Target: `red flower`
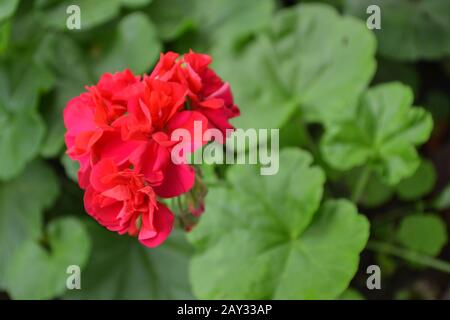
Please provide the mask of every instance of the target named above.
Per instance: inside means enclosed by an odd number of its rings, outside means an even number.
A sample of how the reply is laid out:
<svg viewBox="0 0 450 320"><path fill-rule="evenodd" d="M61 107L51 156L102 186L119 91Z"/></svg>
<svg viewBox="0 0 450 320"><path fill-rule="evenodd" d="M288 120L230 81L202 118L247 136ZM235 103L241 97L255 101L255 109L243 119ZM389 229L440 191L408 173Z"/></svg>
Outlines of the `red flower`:
<svg viewBox="0 0 450 320"><path fill-rule="evenodd" d="M103 135L105 131L112 131L111 123L127 112L127 101L128 95L126 93L131 86L139 81L140 77L136 77L128 70L111 74L107 73L102 76L97 86L86 87L90 91L79 96L69 101L64 111L64 122L67 129L65 136L65 141L68 149L67 154L74 160L78 160L80 164L79 179L80 186L84 188L87 186L91 164L91 156L93 148Z"/></svg>
<svg viewBox="0 0 450 320"><path fill-rule="evenodd" d="M191 108L200 112L208 118L210 127L219 129L225 137L226 130L235 128L229 123L229 119L239 116L240 112L234 101L229 84L224 82L208 65L213 61L209 55L196 53L192 51L184 56L181 60L177 60L178 54L171 52L161 55L159 62L150 76L152 78L181 83L189 89L188 95Z"/></svg>
<svg viewBox="0 0 450 320"><path fill-rule="evenodd" d="M152 185L159 183L158 179L151 181L145 179L144 175L133 169L127 168L125 165L120 168L110 159L103 159L94 166L90 178L90 184L86 190L84 201L87 212L101 224L110 230L115 231L121 234L127 233L134 236L138 236L140 242L149 247L155 247L162 243L168 236L171 231L173 224L173 215L165 205L157 201Z"/></svg>
<svg viewBox="0 0 450 320"><path fill-rule="evenodd" d="M124 140L131 139L148 139L152 133L163 130L171 118L179 111L183 108L187 91L185 87L177 83L160 81L148 78L133 87L133 94L130 98L128 104L128 114L113 123L113 127L120 128L122 132L122 136Z"/></svg>
<svg viewBox="0 0 450 320"><path fill-rule="evenodd" d="M207 129L207 119L200 113L195 111L183 110L187 89L180 84L172 82L165 82L152 78L146 78L143 82L136 85L138 88L128 104L128 114L115 121L112 126L121 130L123 140L136 139L140 141L141 145L134 158L139 159L133 163L147 176L152 174L156 170L160 170L164 176L163 183L155 189L159 196L167 198L177 196L190 190L194 184L195 174L191 167L185 164L175 164L170 160L171 151L175 146L184 141L174 141L170 139L172 132L177 129L186 129L194 137L194 127L195 121L201 122L203 130ZM191 152L208 141L192 141L188 148ZM158 159L157 164L155 168L155 159ZM200 134L203 136L204 130Z"/></svg>
<svg viewBox="0 0 450 320"><path fill-rule="evenodd" d="M191 52L180 59L176 53L161 54L161 58L150 76L137 77L128 70L111 74L105 73L96 85L86 87L87 91L69 101L64 112L64 122L67 129L65 137L68 156L80 163L78 182L85 191L84 200L86 211L102 225L112 231L137 236L140 242L149 247L158 246L168 237L173 225L173 214L161 201L166 198L179 196L193 189L196 179L196 172L185 160L186 152L192 152L209 141L203 140L205 130L214 126L223 132L232 126L228 123L229 119L239 114L239 110L234 104L229 85L221 80L209 67L211 57ZM203 199L189 209L197 216L203 211ZM175 162L174 155L179 156Z"/></svg>

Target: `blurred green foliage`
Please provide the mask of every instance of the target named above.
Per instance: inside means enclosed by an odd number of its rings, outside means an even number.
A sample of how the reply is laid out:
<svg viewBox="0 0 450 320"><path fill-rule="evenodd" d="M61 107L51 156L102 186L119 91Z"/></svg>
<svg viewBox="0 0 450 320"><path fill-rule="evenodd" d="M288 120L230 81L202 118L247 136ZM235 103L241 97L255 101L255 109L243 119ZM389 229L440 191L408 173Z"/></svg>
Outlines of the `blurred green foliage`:
<svg viewBox="0 0 450 320"><path fill-rule="evenodd" d="M126 299L238 298L345 299L412 297L431 298L415 284L419 279L438 289L432 298L441 298L449 283L435 279L450 272L447 229L450 205L449 142L450 2L446 0L300 1L266 0L33 0L1 0L0 5L0 288L9 298ZM203 166L205 179L209 186L205 214L188 237L177 229L163 246L150 250L127 238L107 231L89 219L82 208L82 194L77 185L76 165L64 153L64 127L61 114L68 100L96 81L102 73L130 68L135 73L150 72L161 51L174 50L182 53L191 49L213 55L213 67L224 80L229 81L242 115L233 122L237 128L280 128L280 170L277 175L262 177L253 166ZM366 266L375 263L380 264L386 289L374 294L365 288ZM65 290L68 265L80 265L82 290ZM381 29L371 31L366 27L367 5L376 4L381 8ZM66 28L67 6L75 4L81 8L81 31ZM406 269L411 271L408 288L389 284ZM434 270L431 277L422 270Z"/></svg>
<svg viewBox="0 0 450 320"><path fill-rule="evenodd" d="M327 200L320 205L325 177L320 167L310 167L313 158L304 151L286 148L280 153L280 172L274 176L262 176L253 168L236 166L229 170L227 178L231 185L227 190L217 188L211 191L207 200L208 213L190 237L199 251L192 261L191 275L194 292L199 298L234 299L303 299L334 298L346 288L358 265L358 255L367 240L370 226L364 216L358 215L356 207L347 200ZM215 273L209 270L221 270ZM301 181L308 181L307 185ZM246 244L235 246L233 244Z"/></svg>

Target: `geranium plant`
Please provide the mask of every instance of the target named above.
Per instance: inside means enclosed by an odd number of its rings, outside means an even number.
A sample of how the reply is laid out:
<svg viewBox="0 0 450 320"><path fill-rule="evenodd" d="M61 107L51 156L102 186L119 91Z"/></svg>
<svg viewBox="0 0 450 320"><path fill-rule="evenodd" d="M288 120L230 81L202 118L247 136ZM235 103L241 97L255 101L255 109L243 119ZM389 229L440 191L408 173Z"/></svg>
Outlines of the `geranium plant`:
<svg viewBox="0 0 450 320"><path fill-rule="evenodd" d="M225 134L225 129L233 129L228 120L240 114L234 102L229 84L222 81L209 66L211 59L208 55L191 52L178 59L178 54L171 52L162 55L151 74L140 77L127 70L113 74L103 74L97 85L86 88L88 92L71 99L63 113L67 131L65 138L68 156L79 162L78 180L80 187L85 190L84 203L88 213L109 230L138 237L139 241L149 247L158 246L166 239L172 230L174 218L172 212L159 199L177 197L193 189L196 171L185 162L174 163L172 156L173 150L180 144L190 144L188 150L192 152L208 141L197 141L174 140L171 136L174 130L182 128L194 135L196 121L204 128L214 127Z"/></svg>
<svg viewBox="0 0 450 320"><path fill-rule="evenodd" d="M91 1L3 0L0 4L0 298L23 299L367 299L448 299L448 283L442 281L450 272L448 256L448 214L450 207L448 82L450 77L448 24L449 0L305 1L265 0L103 0ZM277 145L278 171L270 175L261 174L264 164L193 164L188 160L215 143L224 154L230 152L227 141L206 133L209 129L224 137L246 130L278 129L277 134L230 153L250 156L252 150ZM381 29L369 30L366 21L368 4L378 5L382 13ZM67 29L68 5L80 6L81 29ZM374 289L366 284L373 266L379 267L382 286ZM66 285L71 272L79 272L80 290ZM201 138L192 140L176 133L180 130Z"/></svg>

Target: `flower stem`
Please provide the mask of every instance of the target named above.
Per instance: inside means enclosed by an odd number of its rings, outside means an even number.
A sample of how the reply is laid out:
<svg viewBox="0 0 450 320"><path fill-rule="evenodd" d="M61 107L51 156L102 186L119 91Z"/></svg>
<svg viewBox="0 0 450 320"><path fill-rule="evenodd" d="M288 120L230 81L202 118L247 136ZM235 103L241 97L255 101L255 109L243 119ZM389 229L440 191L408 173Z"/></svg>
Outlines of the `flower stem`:
<svg viewBox="0 0 450 320"><path fill-rule="evenodd" d="M370 165L366 165L363 169L354 188L351 196L351 200L355 203L358 203L366 187L370 177L371 171Z"/></svg>
<svg viewBox="0 0 450 320"><path fill-rule="evenodd" d="M396 246L388 243L377 241L372 240L367 244L367 248L370 250L395 256L424 266L433 268L446 273L450 273L450 263L419 253L414 251Z"/></svg>

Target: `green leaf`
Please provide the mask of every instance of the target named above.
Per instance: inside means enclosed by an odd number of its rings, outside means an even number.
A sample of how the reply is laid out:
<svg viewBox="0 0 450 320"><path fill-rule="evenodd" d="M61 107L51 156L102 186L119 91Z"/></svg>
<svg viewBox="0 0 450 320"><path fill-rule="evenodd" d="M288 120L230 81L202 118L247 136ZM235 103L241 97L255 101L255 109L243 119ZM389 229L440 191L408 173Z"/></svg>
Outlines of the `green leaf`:
<svg viewBox="0 0 450 320"><path fill-rule="evenodd" d="M174 230L166 242L160 247L153 249L146 248L134 238L127 236L120 236L100 226L90 220L87 226L93 242L92 254L88 264L82 271L82 290L68 291L65 297L71 299L192 299L187 276L187 265L191 249L185 238L183 233Z"/></svg>
<svg viewBox="0 0 450 320"><path fill-rule="evenodd" d="M193 8L195 8L196 3L195 0L165 0L163 1L153 1L146 11L157 28L159 37L164 40L172 40L178 37L191 28L195 28L197 22Z"/></svg>
<svg viewBox="0 0 450 320"><path fill-rule="evenodd" d="M67 268L72 265L82 268L86 262L90 251L90 239L82 223L75 218L65 217L50 222L47 228L46 235L46 244L49 248L48 250L41 245L33 241L27 241L20 246L11 258L6 274L7 280L7 289L12 298L17 299L48 299L62 294L66 288L66 281L69 276L67 272Z"/></svg>
<svg viewBox="0 0 450 320"><path fill-rule="evenodd" d="M430 214L413 214L415 215L410 215L404 218L401 222L397 232L397 237L398 241L408 248L419 252L433 256L438 254L447 242L448 236L447 238L446 224L439 216Z"/></svg>
<svg viewBox="0 0 450 320"><path fill-rule="evenodd" d="M20 244L30 239L33 240L37 239L41 236L42 222L42 211L51 206L54 201L57 197L59 190L58 182L57 178L50 168L42 161L35 161L30 164L20 176L8 182L0 182L0 287L4 287L5 283L5 271L11 256Z"/></svg>
<svg viewBox="0 0 450 320"><path fill-rule="evenodd" d="M74 161L67 156L69 155L63 154L60 159L61 163L62 164L67 175L73 181L78 183L78 170L80 167L80 163L79 165L78 161Z"/></svg>
<svg viewBox="0 0 450 320"><path fill-rule="evenodd" d="M41 63L37 62L35 56L31 57L25 56L16 56L12 59L8 59L0 62L0 82L2 86L0 89L0 108L3 108L6 112L16 113L37 108L39 95L49 90L53 85L54 81L54 77L50 71Z"/></svg>
<svg viewBox="0 0 450 320"><path fill-rule="evenodd" d="M421 163L415 147L427 141L433 127L431 115L422 108L412 107L413 95L409 88L399 83L389 83L376 86L369 90L363 95L353 116L347 120L337 121L328 125L321 143L321 149L327 162L336 169L346 170L369 162L381 175L389 185L395 185L401 180L413 174Z"/></svg>
<svg viewBox="0 0 450 320"><path fill-rule="evenodd" d="M70 5L77 5L80 9L81 31L87 30L107 22L117 16L120 11L120 0L98 0L94 1L90 0L68 0L59 2L54 6L47 8L44 12L43 23L51 27L62 30L67 29L66 25L67 19L71 16L66 11Z"/></svg>
<svg viewBox="0 0 450 320"><path fill-rule="evenodd" d="M19 0L3 0L1 1L0 2L0 23L12 16L16 10L19 3Z"/></svg>
<svg viewBox="0 0 450 320"><path fill-rule="evenodd" d="M359 17L365 21L370 16L366 12L369 5L379 5L381 13L381 29L375 29L374 31L378 39L380 53L390 58L394 58L399 60L414 61L421 59L436 59L450 54L450 2L446 0L420 0L416 1L404 0L347 0L345 7L346 12Z"/></svg>
<svg viewBox="0 0 450 320"><path fill-rule="evenodd" d="M8 47L10 39L11 22L9 21L3 21L5 22L0 22L0 55L1 55L5 52Z"/></svg>
<svg viewBox="0 0 450 320"><path fill-rule="evenodd" d="M358 214L355 206L345 200L327 201L319 208L325 178L321 168L311 166L312 159L309 154L298 149L284 149L280 155L280 171L274 176L260 176L258 168L242 166L233 166L228 173L228 179L231 185L230 189L214 188L209 191L206 202L207 211L198 225L188 236L198 250L192 260L190 274L194 292L197 297L203 299L326 299L335 298L342 293L357 270L359 255L367 240L369 226L366 218Z"/></svg>
<svg viewBox="0 0 450 320"><path fill-rule="evenodd" d="M309 121L327 121L348 113L351 106L368 83L375 69L374 53L375 49L375 40L364 24L350 17L342 17L332 7L316 4L307 4L293 7L279 11L275 16L269 29L265 32L261 33L240 50L236 50L219 46L214 49L215 64L218 74L231 83L237 103L241 109L241 116L233 122L236 126L246 128L280 128L299 107L303 118Z"/></svg>
<svg viewBox="0 0 450 320"><path fill-rule="evenodd" d="M38 152L44 135L45 127L40 115L37 111L38 103L40 94L50 89L53 84L54 78L47 68L37 62L35 56L17 55L12 59L8 58L0 62L0 153L2 156L0 159L0 180L5 180L10 179L17 175L23 170L27 163L35 157Z"/></svg>
<svg viewBox="0 0 450 320"><path fill-rule="evenodd" d="M357 290L352 288L348 288L343 292L339 298L341 300L365 300L364 296L358 291Z"/></svg>
<svg viewBox="0 0 450 320"><path fill-rule="evenodd" d="M403 180L398 184L397 188L397 193L401 199L405 200L409 200L418 199L424 196L433 190L437 178L433 164L427 160L423 160L419 167L413 175Z"/></svg>
<svg viewBox="0 0 450 320"><path fill-rule="evenodd" d="M77 183L78 181L78 176L79 164L78 162L71 159L65 154L64 154L60 157L60 161L64 168L67 176L72 180Z"/></svg>
<svg viewBox="0 0 450 320"><path fill-rule="evenodd" d="M20 14L15 15L13 19L10 19L11 23L10 48L14 48L14 51L10 49L11 56L13 57L13 61L18 58L18 54L23 55L23 53L27 53L32 56L33 56L40 46L41 40L47 35L51 33L48 29L45 28L45 20L39 13L39 12L33 9L33 3L29 1L22 1L23 5L20 11ZM23 75L27 69L26 69L19 75ZM26 66L29 67L31 63L27 63Z"/></svg>
<svg viewBox="0 0 450 320"><path fill-rule="evenodd" d="M270 22L274 8L274 1L270 0L248 0L244 1L236 0L217 0L213 1L193 0L167 0L163 1L154 1L146 10L157 27L159 36L165 40L173 40L179 37L189 30L196 31L195 36L200 39L200 42L209 44L222 43L232 44L260 30Z"/></svg>
<svg viewBox="0 0 450 320"><path fill-rule="evenodd" d="M434 200L433 203L433 207L436 209L440 210L444 210L450 208L450 185L447 185L441 192Z"/></svg>
<svg viewBox="0 0 450 320"><path fill-rule="evenodd" d="M82 15L82 29L88 29L99 25L106 22L119 15L120 11L121 0L96 0L94 4L91 0L83 0L75 1L70 0L69 3L72 4L79 4Z"/></svg>
<svg viewBox="0 0 450 320"><path fill-rule="evenodd" d="M150 3L154 1L152 0L121 0L122 7L123 6L132 9L138 8L149 4Z"/></svg>
<svg viewBox="0 0 450 320"><path fill-rule="evenodd" d="M55 52L52 60L48 62L58 79L55 85L56 88L53 103L49 104L45 109L44 116L48 130L44 141L41 148L41 155L45 157L54 157L59 154L64 144L64 137L65 129L63 121L63 111L68 101L72 98L80 94L84 91L84 86L88 85L92 83L89 71L84 60L83 53L75 42L67 36L59 36L52 39L51 49Z"/></svg>
<svg viewBox="0 0 450 320"><path fill-rule="evenodd" d="M250 35L266 26L270 23L274 9L274 1L270 0L248 0L244 1L238 0L221 0L211 1L195 0L195 15L197 20L201 35L210 38L211 42L218 42L222 43L228 41L234 41L239 40L244 37Z"/></svg>
<svg viewBox="0 0 450 320"><path fill-rule="evenodd" d="M44 14L43 21L47 26L61 30L67 30L66 23L72 13L68 14L66 11L70 5L79 5L80 11L81 31L88 30L106 23L110 21L114 18L120 15L121 6L128 9L136 9L144 6L150 3L153 0L98 0L94 1L90 0L67 0L57 2L54 6L49 6L41 5Z"/></svg>
<svg viewBox="0 0 450 320"><path fill-rule="evenodd" d="M400 181L398 185L394 187L387 185L378 172L374 172L371 174L362 194L360 201L363 205L370 208L379 206L388 201L396 193L402 200L407 201L419 199L432 191L436 181L436 173L432 163L427 160L422 160L419 167L413 175ZM361 168L357 168L345 174L346 177L351 190L355 188L356 183L361 173Z"/></svg>
<svg viewBox="0 0 450 320"><path fill-rule="evenodd" d="M45 127L41 118L35 110L26 111L18 114L10 114L4 111L0 105L0 155L0 180L8 180L18 175L25 167L28 162L33 159L39 150L40 144L43 138Z"/></svg>
<svg viewBox="0 0 450 320"><path fill-rule="evenodd" d="M126 68L130 68L134 73L142 73L146 71L155 63L162 48L153 25L146 15L141 13L132 13L123 18L118 25L118 29L112 42L108 46L101 49L103 52L94 59L94 67L97 78L105 72L113 72L120 71Z"/></svg>
<svg viewBox="0 0 450 320"><path fill-rule="evenodd" d="M379 174L376 172L371 174L367 183L363 191L360 199L360 203L369 208L377 207L388 201L394 194L394 190L383 181ZM348 178L347 179L350 190L354 190L363 168L357 168L344 175Z"/></svg>
<svg viewBox="0 0 450 320"><path fill-rule="evenodd" d="M381 253L377 253L375 256L375 260L376 264L380 267L381 270L383 270L383 278L392 276L397 269L398 264L398 260L395 259L395 257L385 254Z"/></svg>

